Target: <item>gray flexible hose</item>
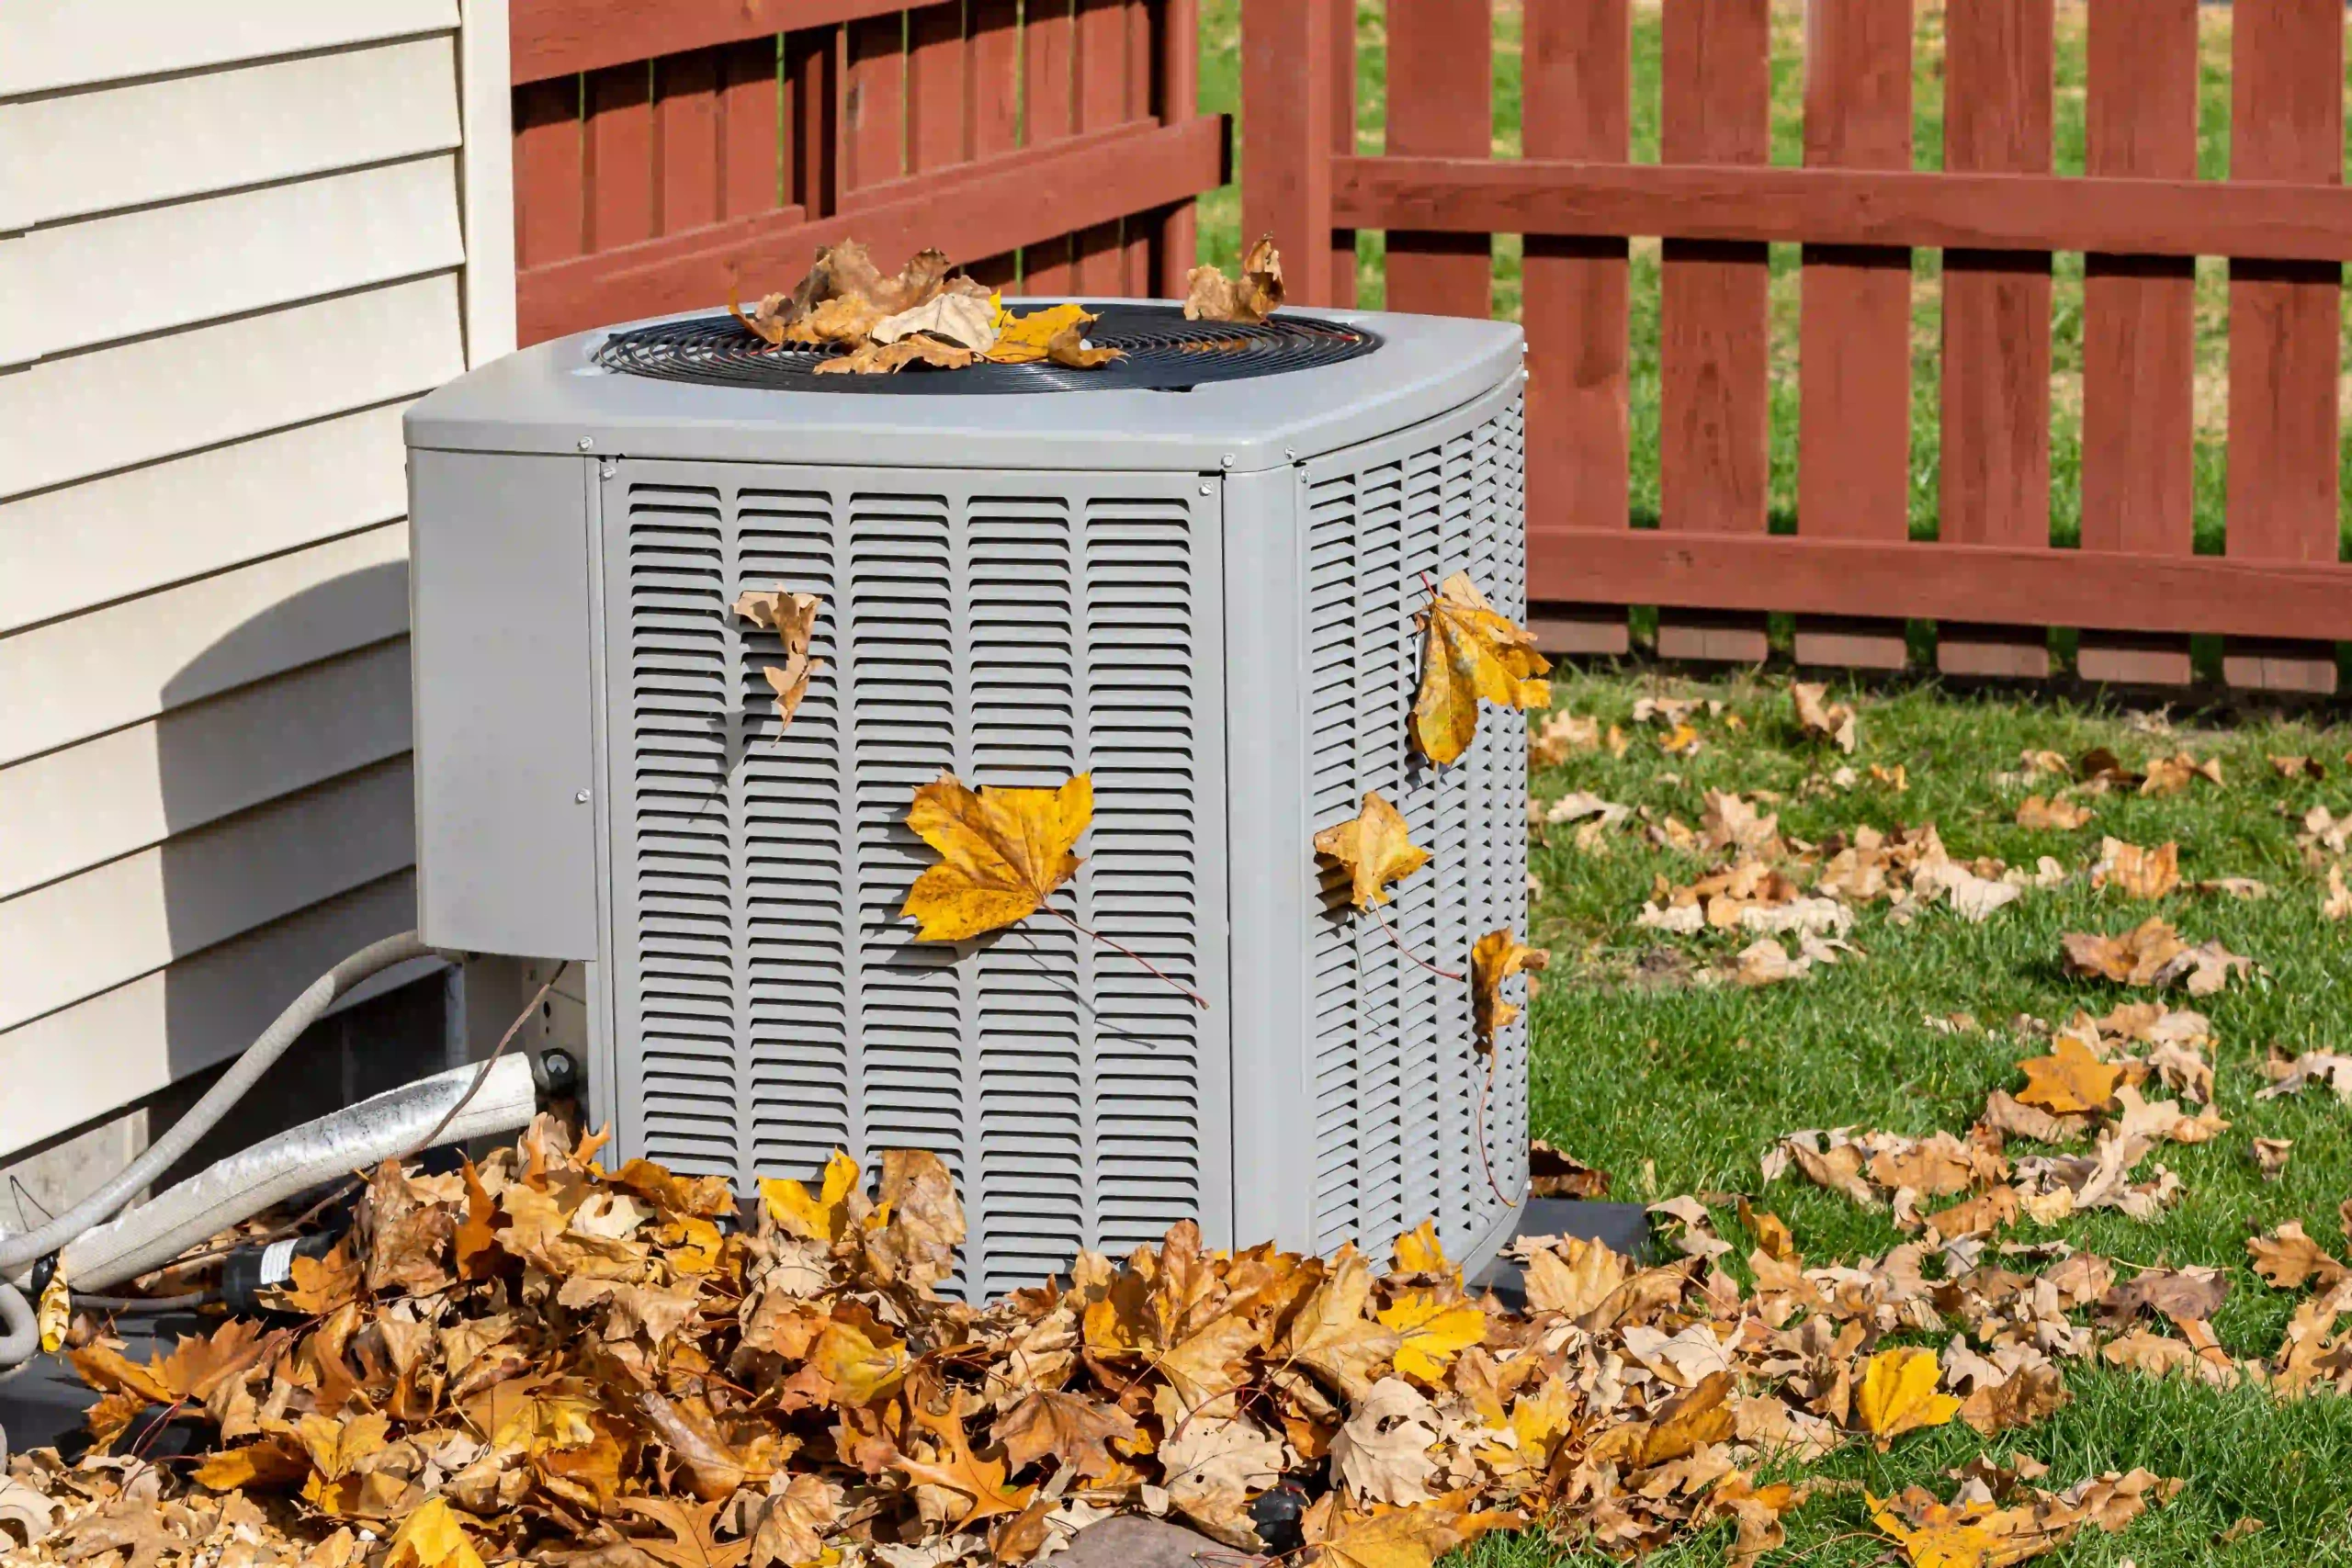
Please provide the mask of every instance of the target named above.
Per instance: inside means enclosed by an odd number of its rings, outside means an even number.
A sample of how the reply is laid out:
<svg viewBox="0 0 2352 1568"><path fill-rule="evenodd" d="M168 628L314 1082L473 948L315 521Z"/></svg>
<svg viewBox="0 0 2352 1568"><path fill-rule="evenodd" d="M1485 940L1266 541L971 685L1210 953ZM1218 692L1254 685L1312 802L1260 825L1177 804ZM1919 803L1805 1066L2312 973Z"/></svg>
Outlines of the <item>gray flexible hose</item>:
<svg viewBox="0 0 2352 1568"><path fill-rule="evenodd" d="M40 1335L35 1314L22 1293L11 1285L0 1284L0 1325L5 1325L5 1335L0 1335L0 1367L12 1367L28 1360L40 1350ZM0 1449L5 1449L5 1433L0 1431Z"/></svg>
<svg viewBox="0 0 2352 1568"><path fill-rule="evenodd" d="M527 1127L537 1107L529 1061L517 1055L499 1061L486 1074L468 1066L416 1080L293 1128L213 1165L110 1223L93 1227L62 1249L59 1260L71 1286L100 1292L164 1266L191 1246L295 1195L351 1171L412 1155L429 1134L457 1143Z"/></svg>
<svg viewBox="0 0 2352 1568"><path fill-rule="evenodd" d="M28 1362L40 1348L37 1316L20 1290L5 1279L115 1215L132 1196L180 1158L235 1105L253 1085L336 999L362 981L407 961L435 955L412 931L377 942L345 959L304 990L172 1129L111 1180L60 1215L34 1230L0 1239L0 1370Z"/></svg>
<svg viewBox="0 0 2352 1568"><path fill-rule="evenodd" d="M32 1231L0 1239L0 1277L10 1274L53 1251L118 1213L131 1197L180 1158L243 1098L254 1082L338 997L366 979L402 963L434 955L413 931L381 940L341 961L303 992L172 1128L115 1178L60 1215ZM9 1342L0 1339L0 1363Z"/></svg>

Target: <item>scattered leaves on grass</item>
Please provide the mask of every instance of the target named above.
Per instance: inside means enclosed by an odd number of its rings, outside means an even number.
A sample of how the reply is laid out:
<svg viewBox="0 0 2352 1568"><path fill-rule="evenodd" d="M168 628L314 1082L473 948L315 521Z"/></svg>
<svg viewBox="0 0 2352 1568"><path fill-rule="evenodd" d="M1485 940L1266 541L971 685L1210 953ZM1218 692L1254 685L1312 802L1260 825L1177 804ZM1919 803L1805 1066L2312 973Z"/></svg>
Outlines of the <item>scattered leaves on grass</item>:
<svg viewBox="0 0 2352 1568"><path fill-rule="evenodd" d="M1248 324L1262 321L1283 304L1284 293L1281 259L1270 232L1252 244L1242 260L1240 279L1228 278L1214 265L1196 265L1188 273L1185 319Z"/></svg>
<svg viewBox="0 0 2352 1568"><path fill-rule="evenodd" d="M919 941L956 942L1012 925L1040 908L1053 891L1077 873L1081 862L1069 851L1091 820L1092 793L1091 774L1080 774L1057 789L987 787L974 793L949 773L916 791L907 826L942 856L942 863L924 871L908 893L901 914L920 921Z"/></svg>
<svg viewBox="0 0 2352 1568"><path fill-rule="evenodd" d="M2300 1094L2306 1086L2316 1084L2332 1089L2340 1100L2352 1104L2352 1055L2312 1050L2292 1057L2284 1054L2273 1043L2263 1064L2263 1071L2272 1080L2269 1086L2257 1091L2255 1097L2258 1101Z"/></svg>
<svg viewBox="0 0 2352 1568"><path fill-rule="evenodd" d="M2251 1152L2262 1179L2267 1181L2278 1181L2283 1178L2294 1145L2293 1140L2256 1136L2251 1142Z"/></svg>
<svg viewBox="0 0 2352 1568"><path fill-rule="evenodd" d="M1528 1156L1531 1194L1535 1197L1588 1200L1606 1199L1612 1182L1609 1172L1588 1166L1541 1138L1530 1139Z"/></svg>
<svg viewBox="0 0 2352 1568"><path fill-rule="evenodd" d="M1437 587L1416 620L1425 637L1420 684L1412 713L1411 730L1418 748L1433 761L1448 765L1457 761L1476 738L1481 699L1516 709L1542 708L1549 705L1548 662L1537 651L1532 635L1495 610L1464 572L1455 572Z"/></svg>
<svg viewBox="0 0 2352 1568"><path fill-rule="evenodd" d="M1903 1550L1914 1568L2003 1568L2057 1550L2087 1527L2109 1532L2120 1531L2150 1506L2174 1497L2184 1484L2177 1480L2162 1480L2143 1469L2123 1474L2109 1472L2054 1495L2026 1486L2005 1486L1999 1498L1981 1477L1964 1480L1953 1501L1944 1504L1916 1484L1890 1499L1868 1498L1874 1523Z"/></svg>
<svg viewBox="0 0 2352 1568"><path fill-rule="evenodd" d="M2301 1222L2290 1220L2266 1235L2249 1238L2245 1244L2254 1271L2277 1289L2296 1290L2310 1284L2326 1292L2352 1276L2352 1270L2307 1234Z"/></svg>
<svg viewBox="0 0 2352 1568"><path fill-rule="evenodd" d="M1390 901L1384 888L1420 869L1430 858L1428 851L1411 842L1408 827L1393 805L1375 791L1366 792L1359 817L1320 830L1313 840L1314 852L1336 863L1350 878L1351 902L1357 909L1369 909Z"/></svg>
<svg viewBox="0 0 2352 1568"><path fill-rule="evenodd" d="M2221 991L2233 974L2252 974L2253 961L2211 942L2191 947L2181 940L2172 925L2159 918L2152 918L2132 931L2112 937L2090 933L2068 933L2063 938L2069 971L2086 977L2104 978L2128 987L2162 988L2184 980L2189 995L2204 997Z"/></svg>
<svg viewBox="0 0 2352 1568"><path fill-rule="evenodd" d="M2109 836L2102 840L2100 855L2091 871L2092 885L2096 888L2112 887L2131 897L2147 900L2162 898L2179 886L2178 845L2171 840L2149 850Z"/></svg>
<svg viewBox="0 0 2352 1568"><path fill-rule="evenodd" d="M2187 789L2192 782L2200 778L2218 787L2225 785L2222 767L2219 758L2199 761L2186 751L2168 757L2154 758L2148 763L2138 792L2144 796L2170 795Z"/></svg>
<svg viewBox="0 0 2352 1568"><path fill-rule="evenodd" d="M2085 826L2094 818L2091 809L2060 795L2048 798L2037 794L2027 796L2014 815L2018 827L2032 829L2074 830Z"/></svg>
<svg viewBox="0 0 2352 1568"><path fill-rule="evenodd" d="M1830 740L1840 751L1850 754L1857 749L1856 715L1851 705L1828 702L1826 684L1798 682L1791 684L1791 693L1801 732Z"/></svg>
<svg viewBox="0 0 2352 1568"><path fill-rule="evenodd" d="M2326 767L2318 759L2304 755L2287 755L2270 754L2267 760L2272 769L2280 778L2291 781L2301 780L2324 781L2326 776Z"/></svg>
<svg viewBox="0 0 2352 1568"><path fill-rule="evenodd" d="M2097 1059L2079 1039L2066 1035L2059 1039L2051 1055L2018 1063L2028 1080L2026 1089L2015 1096L2020 1102L2061 1114L2098 1111L2111 1099L2121 1071Z"/></svg>
<svg viewBox="0 0 2352 1568"><path fill-rule="evenodd" d="M1882 1352L1868 1359L1855 1407L1860 1427L1871 1435L1880 1452L1887 1451L1894 1438L1909 1431L1946 1424L1960 1413L1962 1400L1939 1392L1941 1371L1935 1353L1923 1348L1899 1348Z"/></svg>
<svg viewBox="0 0 2352 1568"><path fill-rule="evenodd" d="M1620 727L1610 725L1604 734L1597 718L1561 712L1548 715L1530 741L1530 762L1536 767L1556 767L1570 756L1606 749L1612 756L1623 756L1628 744Z"/></svg>

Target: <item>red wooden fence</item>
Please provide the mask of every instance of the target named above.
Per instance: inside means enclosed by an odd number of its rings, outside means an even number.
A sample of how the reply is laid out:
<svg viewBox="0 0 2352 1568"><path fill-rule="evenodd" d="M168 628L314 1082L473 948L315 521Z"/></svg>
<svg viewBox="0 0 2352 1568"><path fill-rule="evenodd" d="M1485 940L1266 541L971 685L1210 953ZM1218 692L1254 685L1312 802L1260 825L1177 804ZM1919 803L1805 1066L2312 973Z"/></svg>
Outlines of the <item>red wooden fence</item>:
<svg viewBox="0 0 2352 1568"><path fill-rule="evenodd" d="M1244 230L1275 231L1299 302L1346 302L1353 285L1352 230L1387 230L1390 309L1485 315L1491 234L1526 235L1531 575L1543 632L1562 651L1623 651L1625 604L1659 605L1662 654L1749 660L1763 654L1761 612L1795 611L1800 662L1873 667L1903 660L1902 616L1939 621L1939 665L1952 674L2046 675L2046 626L2081 628L2079 672L2094 681L2186 682L2188 633L2224 634L2226 679L2241 686L2333 691L2336 640L2352 639L2352 568L2339 563L2339 264L2352 257L2352 192L2343 187L2343 0L2235 0L2231 179L2197 179L2198 0L2104 0L2089 8L2086 175L2052 175L2053 0L1947 0L1945 169L1912 170L1912 0L1809 0L1803 168L1768 167L1769 0L1663 0L1662 164L1629 162L1631 20L1627 0L1523 0L1523 157L1490 156L1490 0L1388 0L1387 151L1353 152L1351 0L1244 0ZM2231 256L2227 555L2192 553L2191 270L2196 255ZM1627 518L1627 236L1662 236L1660 526L1635 530ZM2081 548L2050 545L2051 252L2086 252ZM1797 532L1767 534L1766 242L1802 242ZM1944 251L1939 538L1908 537L1910 251Z"/></svg>
<svg viewBox="0 0 2352 1568"><path fill-rule="evenodd" d="M1224 180L1225 122L1195 113L1194 0L953 0L917 6L852 0L515 0L511 9L519 333L524 344L631 317L716 305L738 278L745 297L794 285L820 245L857 237L888 266L933 243L985 279L1050 292L1179 295L1193 253L1193 197Z"/></svg>

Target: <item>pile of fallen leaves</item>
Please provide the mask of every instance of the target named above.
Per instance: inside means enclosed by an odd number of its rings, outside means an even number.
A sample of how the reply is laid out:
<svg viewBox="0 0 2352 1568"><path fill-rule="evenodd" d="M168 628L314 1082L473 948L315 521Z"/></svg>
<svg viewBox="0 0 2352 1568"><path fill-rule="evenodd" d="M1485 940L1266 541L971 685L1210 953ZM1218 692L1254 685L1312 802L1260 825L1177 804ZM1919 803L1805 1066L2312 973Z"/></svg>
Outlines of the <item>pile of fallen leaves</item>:
<svg viewBox="0 0 2352 1568"><path fill-rule="evenodd" d="M1730 1248L1690 1199L1660 1207L1685 1228L1672 1261L1651 1266L1575 1238L1521 1238L1525 1308L1470 1290L1427 1225L1398 1239L1385 1268L1361 1255L1206 1250L1189 1222L1121 1260L1081 1252L1066 1276L980 1305L942 1298L965 1224L946 1167L924 1152L887 1152L876 1180L837 1154L816 1189L772 1179L747 1216L727 1183L634 1160L608 1171L545 1118L510 1148L446 1176L386 1163L370 1177L350 1233L322 1259L298 1258L267 1322L234 1320L142 1363L85 1318L72 1359L100 1391L87 1456L17 1455L0 1510L31 1538L8 1562L470 1568L491 1559L626 1568L1035 1561L1114 1511L1167 1515L1243 1551L1288 1551L1351 1568L1417 1568L1487 1529L1525 1527L1625 1555L1728 1517L1742 1564L1780 1542L1783 1514L1852 1483L1758 1480L1758 1472L1962 1419L1987 1435L2040 1417L2066 1399L2056 1358L2086 1354L2096 1333L2066 1314L2095 1306L2110 1318L2196 1312L2196 1288L2049 1248L2040 1273L1968 1265L1917 1243L1861 1264L1808 1269L1777 1218L1750 1213L1752 1292L1715 1261ZM1977 1462L1946 1500L1917 1489L1861 1504L1915 1562L2018 1562L2088 1529L2116 1529L2179 1486L2138 1471L2043 1492L2032 1470ZM2352 1302L2352 1272L2309 1241L2281 1235L2271 1271L2331 1290L2297 1314L2303 1337L2271 1380L2285 1389L2352 1384L2352 1347L2326 1337ZM198 1431L193 1459L146 1462L156 1410ZM1935 1543L1983 1539L1999 1551L1973 1558Z"/></svg>
<svg viewBox="0 0 2352 1568"><path fill-rule="evenodd" d="M996 292L952 267L945 254L934 248L919 252L895 275L884 275L863 245L853 240L820 251L812 266L790 293L768 293L748 314L731 296L729 310L743 326L773 348L791 345L826 351L813 368L820 374L892 374L912 365L954 371L984 363L1009 365L1046 363L1070 369L1093 370L1125 356L1123 349L1089 343L1084 329L1099 318L1074 302L1014 315ZM1251 248L1238 283L1209 265L1193 268L1185 310L1186 318L1247 323L1261 321L1283 301L1281 265L1269 236Z"/></svg>

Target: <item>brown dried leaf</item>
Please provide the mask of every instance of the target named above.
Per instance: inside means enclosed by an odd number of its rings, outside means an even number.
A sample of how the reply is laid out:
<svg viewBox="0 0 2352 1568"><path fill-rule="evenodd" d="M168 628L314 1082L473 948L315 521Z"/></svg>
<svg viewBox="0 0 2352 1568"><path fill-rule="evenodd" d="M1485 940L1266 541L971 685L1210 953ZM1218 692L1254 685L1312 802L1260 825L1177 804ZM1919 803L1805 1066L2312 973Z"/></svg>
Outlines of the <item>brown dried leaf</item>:
<svg viewBox="0 0 2352 1568"><path fill-rule="evenodd" d="M2074 830L2086 825L2094 815L2090 809L2060 795L2048 798L2037 794L2029 795L2018 808L2014 820L2018 827L2032 829Z"/></svg>
<svg viewBox="0 0 2352 1568"><path fill-rule="evenodd" d="M1243 259L1239 281L1226 277L1216 266L1205 265L1193 267L1188 275L1185 319L1249 324L1261 321L1283 305L1284 296L1281 259L1269 232L1252 245Z"/></svg>
<svg viewBox="0 0 2352 1568"><path fill-rule="evenodd" d="M2112 886L2129 897L2143 899L2159 899L2176 889L2180 883L2177 843L2168 841L2152 850L2137 846L2109 836L2103 839L2100 858L2091 870L2093 886L2102 888Z"/></svg>

